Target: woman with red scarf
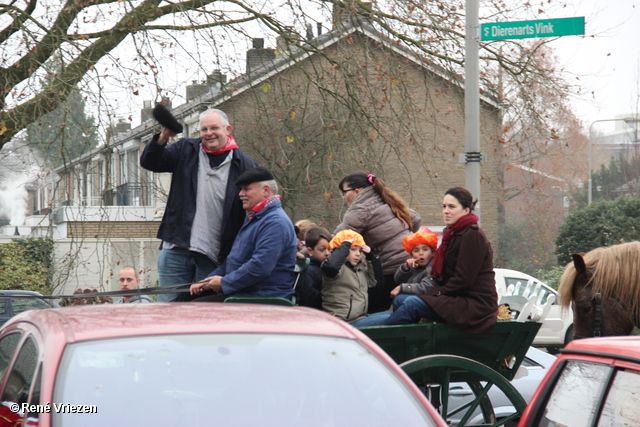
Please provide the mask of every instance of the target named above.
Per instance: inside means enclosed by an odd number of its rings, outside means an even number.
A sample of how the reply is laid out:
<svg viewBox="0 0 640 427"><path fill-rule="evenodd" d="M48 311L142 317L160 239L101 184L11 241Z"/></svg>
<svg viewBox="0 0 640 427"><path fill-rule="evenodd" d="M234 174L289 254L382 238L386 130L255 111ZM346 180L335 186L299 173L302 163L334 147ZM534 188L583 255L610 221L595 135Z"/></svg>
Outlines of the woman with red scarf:
<svg viewBox="0 0 640 427"><path fill-rule="evenodd" d="M423 295L407 297L382 324L391 325L414 323L424 318L444 321L466 331L479 333L488 331L495 325L497 318L498 300L493 269L493 253L491 245L484 233L478 226L478 217L472 213L476 203L469 191L461 187L456 187L446 190L442 205L444 221L446 225L441 243L434 256L432 266L432 276L438 279L441 285Z"/></svg>

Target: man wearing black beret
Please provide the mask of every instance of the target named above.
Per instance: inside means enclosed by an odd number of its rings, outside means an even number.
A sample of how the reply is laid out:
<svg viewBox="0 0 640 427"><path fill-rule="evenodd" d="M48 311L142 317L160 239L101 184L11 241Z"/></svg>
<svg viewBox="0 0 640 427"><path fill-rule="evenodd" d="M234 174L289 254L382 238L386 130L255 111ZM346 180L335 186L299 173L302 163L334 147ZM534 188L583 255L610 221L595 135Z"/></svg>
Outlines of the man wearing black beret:
<svg viewBox="0 0 640 427"><path fill-rule="evenodd" d="M241 229L225 262L200 283L193 284L190 290L191 298L196 297L196 301L222 301L230 296L268 296L289 298L293 295L294 267L297 249L297 242L293 224L282 208L276 182L272 173L264 167L257 167L243 173L235 182L240 188L239 196L243 207L247 212L247 216ZM191 299L184 293L185 299Z"/></svg>
<svg viewBox="0 0 640 427"><path fill-rule="evenodd" d="M232 128L225 112L215 109L209 109L201 113L199 123L200 138L183 138L172 144L167 144L170 137L176 136L177 127L171 125L171 121L164 120L165 126L161 133L155 135L145 148L140 159L141 166L151 171L172 173L171 186L164 214L157 237L162 240L161 252L158 258L159 286L164 286L191 283L201 280L225 260L236 236L243 223L245 215L235 182L244 172L258 165L254 160L239 149L231 133ZM158 294L158 301L174 301L179 294ZM172 118L171 113L165 112L165 116Z"/></svg>

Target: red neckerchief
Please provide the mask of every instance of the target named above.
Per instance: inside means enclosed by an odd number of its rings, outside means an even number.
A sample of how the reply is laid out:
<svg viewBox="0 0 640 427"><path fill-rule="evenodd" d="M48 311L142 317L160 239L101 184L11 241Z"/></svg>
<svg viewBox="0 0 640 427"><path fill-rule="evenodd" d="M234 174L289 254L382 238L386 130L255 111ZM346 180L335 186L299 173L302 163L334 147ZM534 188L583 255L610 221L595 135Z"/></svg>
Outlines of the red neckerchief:
<svg viewBox="0 0 640 427"><path fill-rule="evenodd" d="M280 200L281 196L280 195L276 195L262 201L252 208L250 212L248 213L247 217L250 221L255 215L255 214L259 212L265 208L266 206L279 200Z"/></svg>
<svg viewBox="0 0 640 427"><path fill-rule="evenodd" d="M222 148L218 150L213 151L208 149L203 141L202 144L201 142L204 152L207 154L218 155L233 149L238 148L237 143L236 145L235 140L232 135L228 135L227 140L227 144Z"/></svg>
<svg viewBox="0 0 640 427"><path fill-rule="evenodd" d="M437 249L432 261L432 266L431 275L437 278L441 276L443 267L444 257L447 247L452 235L474 224L477 224L479 218L475 214L469 213L459 218L457 222L451 226L445 228L440 246Z"/></svg>

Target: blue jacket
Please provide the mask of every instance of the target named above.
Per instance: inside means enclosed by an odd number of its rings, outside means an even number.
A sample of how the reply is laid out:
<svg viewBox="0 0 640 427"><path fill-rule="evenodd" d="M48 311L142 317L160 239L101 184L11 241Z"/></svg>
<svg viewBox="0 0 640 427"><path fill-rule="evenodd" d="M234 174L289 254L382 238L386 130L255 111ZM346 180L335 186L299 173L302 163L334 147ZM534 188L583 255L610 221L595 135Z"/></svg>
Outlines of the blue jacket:
<svg viewBox="0 0 640 427"><path fill-rule="evenodd" d="M198 174L199 154L201 147L201 139L183 138L172 144L157 145L159 134L156 134L145 148L140 158L140 163L142 167L156 173L169 172L173 174L165 211L157 236L158 238L184 248L190 248L191 229L195 215ZM234 185L237 178L245 171L257 166L256 162L250 157L238 149L234 149L232 162L227 182L219 256L217 261L220 265L229 253L235 237L242 225L246 215L238 195L239 189Z"/></svg>
<svg viewBox="0 0 640 427"><path fill-rule="evenodd" d="M297 241L293 225L281 206L280 200L267 205L251 219L246 219L233 244L231 251L224 263L207 276L222 275L222 293L231 296L273 296L289 298L293 295L294 271L297 248Z"/></svg>

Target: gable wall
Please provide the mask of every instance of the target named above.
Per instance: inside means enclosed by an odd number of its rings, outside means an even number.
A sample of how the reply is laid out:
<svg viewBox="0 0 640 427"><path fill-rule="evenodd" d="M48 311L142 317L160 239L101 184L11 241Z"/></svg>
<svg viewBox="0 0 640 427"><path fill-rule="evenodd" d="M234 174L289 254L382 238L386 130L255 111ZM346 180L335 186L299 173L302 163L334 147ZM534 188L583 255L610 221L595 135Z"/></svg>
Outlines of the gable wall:
<svg viewBox="0 0 640 427"><path fill-rule="evenodd" d="M252 89L233 98L218 107L228 113L239 145L259 162L271 168L283 189L283 200L293 220L308 218L324 223L332 231L346 209L336 185L344 175L360 170L374 173L381 178L423 217L423 225L443 225L440 208L442 196L448 187L465 184L465 165L458 162L458 153L464 152L464 96L462 91L410 61L379 46L371 40L358 35L353 35L325 50L323 58L317 55L294 66ZM499 144L500 118L498 111L485 105L481 113L482 151L488 154L488 161L482 164L482 225L497 250L498 221L501 191ZM347 94L355 95L357 102L349 101Z"/></svg>

